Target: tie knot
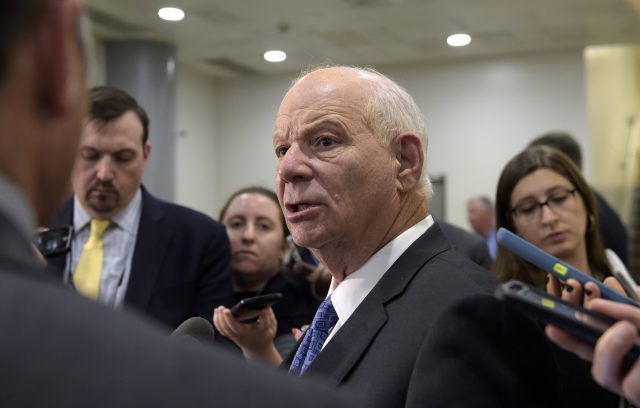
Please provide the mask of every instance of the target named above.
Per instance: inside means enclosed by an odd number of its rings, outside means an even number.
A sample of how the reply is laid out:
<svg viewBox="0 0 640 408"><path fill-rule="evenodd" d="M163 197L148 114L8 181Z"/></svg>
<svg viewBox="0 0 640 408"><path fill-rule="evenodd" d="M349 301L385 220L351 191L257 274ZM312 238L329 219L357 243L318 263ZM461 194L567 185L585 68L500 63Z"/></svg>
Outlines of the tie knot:
<svg viewBox="0 0 640 408"><path fill-rule="evenodd" d="M326 330L327 332L338 322L338 317L330 297L327 297L321 304L318 309L315 316L314 320L312 323L315 329Z"/></svg>
<svg viewBox="0 0 640 408"><path fill-rule="evenodd" d="M92 219L90 225L90 233L91 237L100 239L106 230L109 226L111 222L110 220L98 219Z"/></svg>

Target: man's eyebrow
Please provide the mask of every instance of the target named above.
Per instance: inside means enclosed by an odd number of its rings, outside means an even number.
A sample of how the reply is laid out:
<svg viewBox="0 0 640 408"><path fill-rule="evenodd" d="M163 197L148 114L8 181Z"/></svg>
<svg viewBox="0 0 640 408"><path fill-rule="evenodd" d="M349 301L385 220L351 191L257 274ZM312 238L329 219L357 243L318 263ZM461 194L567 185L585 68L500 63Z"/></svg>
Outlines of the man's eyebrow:
<svg viewBox="0 0 640 408"><path fill-rule="evenodd" d="M303 134L307 134L311 132L315 132L319 130L324 130L345 131L345 126L338 120L330 118L323 118L319 120L308 124L303 127L301 133Z"/></svg>

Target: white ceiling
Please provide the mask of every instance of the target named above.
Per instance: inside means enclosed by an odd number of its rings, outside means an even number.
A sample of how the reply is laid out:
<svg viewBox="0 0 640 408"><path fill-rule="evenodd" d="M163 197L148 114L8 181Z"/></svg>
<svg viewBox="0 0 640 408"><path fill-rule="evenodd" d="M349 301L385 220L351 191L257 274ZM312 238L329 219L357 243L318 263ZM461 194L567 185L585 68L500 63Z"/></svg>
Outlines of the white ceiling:
<svg viewBox="0 0 640 408"><path fill-rule="evenodd" d="M588 45L631 43L640 43L640 0L221 0L173 0L169 3L156 0L87 0L97 36L104 38L129 39L156 39L176 44L180 61L221 78L231 78L249 74L275 74L296 72L312 64L327 62L362 65L381 66L441 60L567 49L580 49ZM186 12L185 20L176 23L164 22L157 17L157 8L168 5L180 7ZM444 43L447 35L464 31L474 38L468 47L452 48ZM284 50L289 55L285 62L278 64L267 63L262 58L264 51L275 48Z"/></svg>

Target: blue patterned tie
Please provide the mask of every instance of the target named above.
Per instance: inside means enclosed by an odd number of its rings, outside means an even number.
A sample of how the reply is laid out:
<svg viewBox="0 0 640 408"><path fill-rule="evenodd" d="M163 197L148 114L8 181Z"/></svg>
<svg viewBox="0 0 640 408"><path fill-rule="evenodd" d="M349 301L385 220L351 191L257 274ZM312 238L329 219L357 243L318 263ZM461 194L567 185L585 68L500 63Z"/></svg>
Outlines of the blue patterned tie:
<svg viewBox="0 0 640 408"><path fill-rule="evenodd" d="M307 331L296 353L289 370L290 374L302 375L320 352L324 343L328 336L330 329L338 322L338 316L328 296L320 305L315 315L311 326Z"/></svg>

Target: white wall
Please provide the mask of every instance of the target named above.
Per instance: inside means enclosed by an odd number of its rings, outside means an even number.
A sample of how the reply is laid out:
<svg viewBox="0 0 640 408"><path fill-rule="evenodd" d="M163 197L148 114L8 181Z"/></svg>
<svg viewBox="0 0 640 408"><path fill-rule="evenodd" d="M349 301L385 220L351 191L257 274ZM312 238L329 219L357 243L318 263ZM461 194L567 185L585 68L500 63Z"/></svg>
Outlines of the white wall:
<svg viewBox="0 0 640 408"><path fill-rule="evenodd" d="M430 174L445 174L447 178L447 220L467 228L465 204L469 196L483 193L493 196L500 171L506 162L526 145L530 139L548 130L559 129L573 133L583 146L587 173L589 168L587 139L583 60L581 52L575 51L390 68L381 71L404 85L414 97L425 115L430 139L427 163ZM216 215L230 192L247 185L258 184L273 188L273 178L276 162L271 141L275 113L292 77L270 77L252 78L220 83L216 90L194 72L183 71L178 80L178 129L190 129L185 139L178 139L176 198L180 202Z"/></svg>
<svg viewBox="0 0 640 408"><path fill-rule="evenodd" d="M453 223L466 227L466 201L471 195L486 194L494 197L498 179L503 166L533 138L549 130L565 130L575 135L585 150L585 158L590 157L586 148L587 132L586 107L584 85L584 72L581 52L544 54L429 65L385 71L406 87L416 100L426 117L429 140L427 163L429 174L446 174L446 218ZM590 168L588 161L584 169Z"/></svg>
<svg viewBox="0 0 640 408"><path fill-rule="evenodd" d="M217 219L219 180L224 173L217 163L221 152L217 142L219 108L220 103L214 82L208 77L184 66L180 66L177 72L176 108L175 179L175 202L199 210Z"/></svg>

